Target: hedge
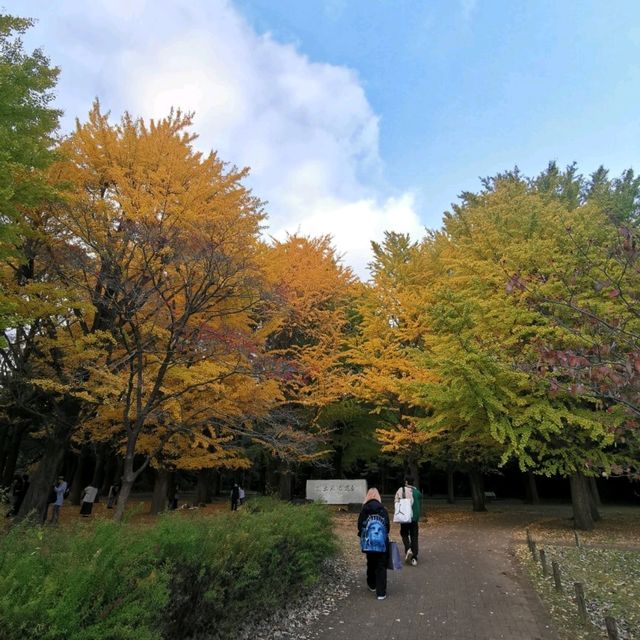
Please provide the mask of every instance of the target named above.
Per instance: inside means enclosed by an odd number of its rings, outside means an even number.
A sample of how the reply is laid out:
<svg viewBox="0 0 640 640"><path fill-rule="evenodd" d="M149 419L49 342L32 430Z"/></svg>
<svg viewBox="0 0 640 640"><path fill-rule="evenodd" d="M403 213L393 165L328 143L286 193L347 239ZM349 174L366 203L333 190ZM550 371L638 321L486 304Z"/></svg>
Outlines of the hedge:
<svg viewBox="0 0 640 640"><path fill-rule="evenodd" d="M16 526L0 539L0 638L7 640L171 640L232 638L240 620L262 616L291 599L291 595L313 585L320 577L323 561L336 550L329 512L321 506L296 506L263 499L244 511L204 517L187 517L179 513L162 516L155 525L118 524L102 520L89 528L80 525L70 528Z"/></svg>

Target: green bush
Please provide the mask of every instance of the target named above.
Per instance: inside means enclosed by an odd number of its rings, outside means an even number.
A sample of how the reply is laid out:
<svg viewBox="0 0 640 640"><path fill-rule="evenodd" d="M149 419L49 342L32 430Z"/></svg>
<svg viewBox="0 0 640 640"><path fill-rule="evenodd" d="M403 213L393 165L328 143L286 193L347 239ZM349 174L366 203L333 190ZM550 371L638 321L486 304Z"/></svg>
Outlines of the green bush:
<svg viewBox="0 0 640 640"><path fill-rule="evenodd" d="M90 528L15 527L0 540L0 639L5 640L99 640L217 638L231 638L239 620L264 615L319 579L321 562L336 550L329 513L320 506L299 507L262 500L250 511L189 518L177 513L161 517L157 524L148 527L102 522Z"/></svg>

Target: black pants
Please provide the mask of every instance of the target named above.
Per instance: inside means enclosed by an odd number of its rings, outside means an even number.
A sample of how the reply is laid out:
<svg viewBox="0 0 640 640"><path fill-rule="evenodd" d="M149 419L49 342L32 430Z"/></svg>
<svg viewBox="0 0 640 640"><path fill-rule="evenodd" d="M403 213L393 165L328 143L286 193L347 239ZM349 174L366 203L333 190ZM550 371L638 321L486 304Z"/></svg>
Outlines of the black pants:
<svg viewBox="0 0 640 640"><path fill-rule="evenodd" d="M231 502L231 510L234 511L238 509L238 504L239 500L237 499L232 499Z"/></svg>
<svg viewBox="0 0 640 640"><path fill-rule="evenodd" d="M376 596L385 596L387 584L387 553L367 552L367 584L370 589L376 589Z"/></svg>
<svg viewBox="0 0 640 640"><path fill-rule="evenodd" d="M404 545L405 553L410 549L412 550L413 557L417 559L419 550L418 541L418 522L412 522L410 523L402 523L400 526L400 533Z"/></svg>

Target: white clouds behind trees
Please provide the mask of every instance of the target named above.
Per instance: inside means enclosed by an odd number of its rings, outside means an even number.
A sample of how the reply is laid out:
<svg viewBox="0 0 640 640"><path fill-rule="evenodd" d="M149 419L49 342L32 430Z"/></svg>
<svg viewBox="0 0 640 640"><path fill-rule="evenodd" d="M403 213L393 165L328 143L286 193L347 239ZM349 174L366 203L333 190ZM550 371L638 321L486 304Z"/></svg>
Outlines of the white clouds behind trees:
<svg viewBox="0 0 640 640"><path fill-rule="evenodd" d="M56 11L45 15L37 2L24 4L18 12L40 18L36 40L62 69L59 104L69 115L83 117L93 96L98 95L104 107L118 115L126 107L134 116L161 117L173 107L195 112L195 129L200 135L199 145L204 151L214 147L226 161L251 168L251 184L257 196L268 202L269 234L281 238L288 231L310 235L331 234L338 249L362 277L370 257L369 240L379 240L385 230L404 231L420 238L423 231L411 193L395 194L385 184L378 149L379 122L368 101L357 75L348 68L311 61L292 45L277 42L268 34L258 35L230 2L224 0L160 3L143 0L104 0L82 6L76 2L56 2Z"/></svg>

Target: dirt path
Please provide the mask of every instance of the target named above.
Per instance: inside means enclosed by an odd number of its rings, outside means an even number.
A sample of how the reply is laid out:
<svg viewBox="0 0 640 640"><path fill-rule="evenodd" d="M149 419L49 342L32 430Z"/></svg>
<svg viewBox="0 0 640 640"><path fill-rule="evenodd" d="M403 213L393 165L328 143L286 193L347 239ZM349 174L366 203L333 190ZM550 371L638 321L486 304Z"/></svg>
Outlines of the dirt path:
<svg viewBox="0 0 640 640"><path fill-rule="evenodd" d="M363 559L354 555L354 560L362 566L361 579L348 597L340 603L336 611L317 623L314 633L317 640L444 640L553 640L555 636L540 601L531 588L520 576L510 551L514 531L519 531L531 521L532 513L526 510L495 510L490 514L474 514L450 510L432 510L428 523L421 523L420 559L418 567L405 566L400 572L389 572L388 598L380 602L365 588ZM357 543L354 518L344 516L339 526L343 539L351 550ZM393 525L391 538L401 543L397 524Z"/></svg>

